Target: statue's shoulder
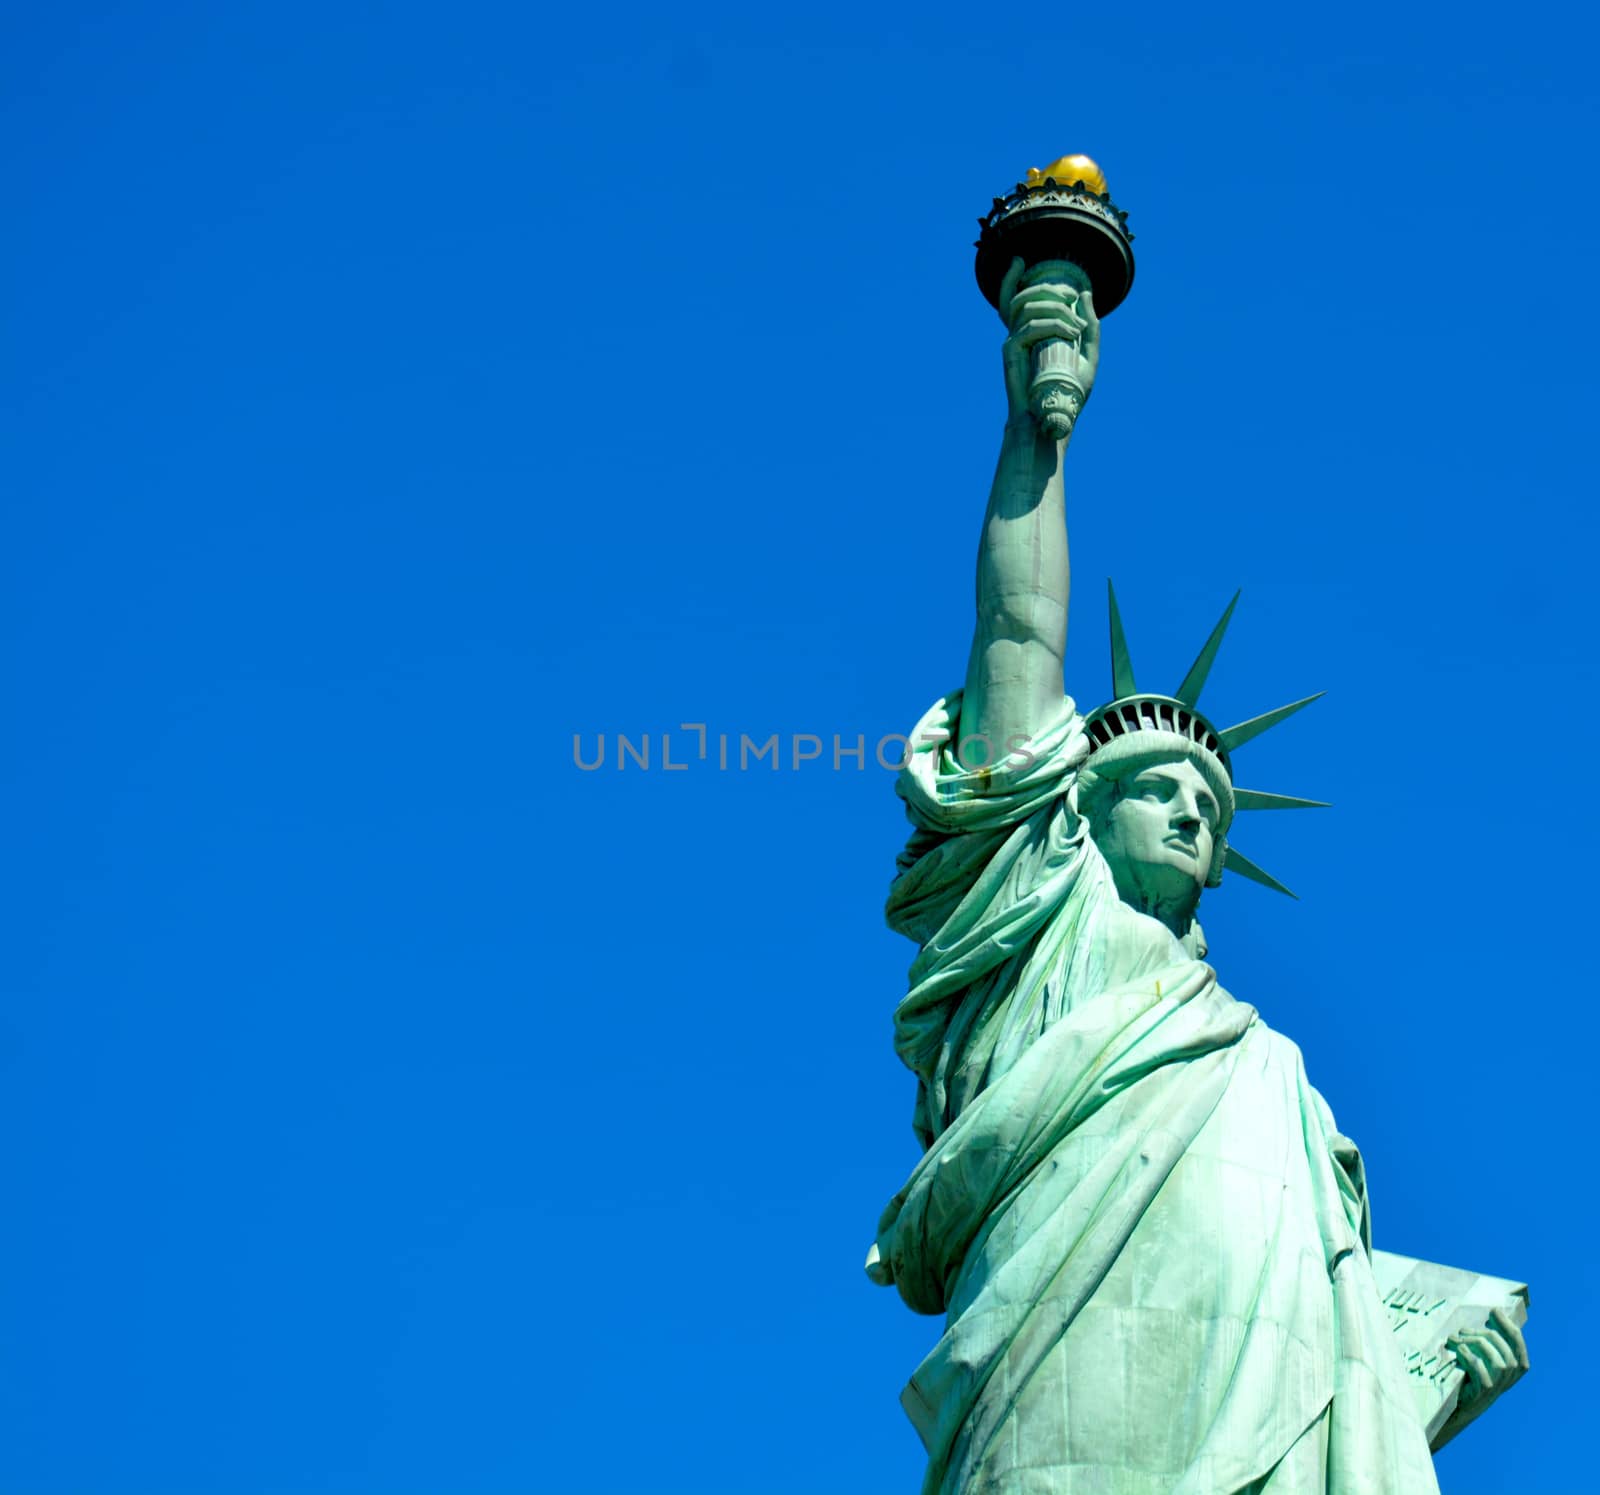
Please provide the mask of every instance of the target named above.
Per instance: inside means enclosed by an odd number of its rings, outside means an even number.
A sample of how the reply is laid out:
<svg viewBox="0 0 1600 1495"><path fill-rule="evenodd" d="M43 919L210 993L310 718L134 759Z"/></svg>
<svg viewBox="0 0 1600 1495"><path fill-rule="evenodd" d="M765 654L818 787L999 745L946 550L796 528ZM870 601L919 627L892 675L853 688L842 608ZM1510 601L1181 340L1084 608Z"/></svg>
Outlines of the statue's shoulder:
<svg viewBox="0 0 1600 1495"><path fill-rule="evenodd" d="M1303 1076L1305 1072L1304 1055L1297 1042L1269 1023L1257 1012L1254 1025L1261 1033L1263 1041L1269 1049L1277 1066Z"/></svg>

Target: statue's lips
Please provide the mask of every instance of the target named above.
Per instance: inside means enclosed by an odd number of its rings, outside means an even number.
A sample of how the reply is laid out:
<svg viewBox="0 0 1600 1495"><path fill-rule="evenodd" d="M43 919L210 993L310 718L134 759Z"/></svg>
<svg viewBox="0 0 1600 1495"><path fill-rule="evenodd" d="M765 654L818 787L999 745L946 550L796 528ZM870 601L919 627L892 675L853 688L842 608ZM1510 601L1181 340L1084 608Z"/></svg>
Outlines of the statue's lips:
<svg viewBox="0 0 1600 1495"><path fill-rule="evenodd" d="M1180 836L1170 836L1165 838L1163 844L1183 851L1192 858L1197 858L1198 854L1197 845L1193 840Z"/></svg>

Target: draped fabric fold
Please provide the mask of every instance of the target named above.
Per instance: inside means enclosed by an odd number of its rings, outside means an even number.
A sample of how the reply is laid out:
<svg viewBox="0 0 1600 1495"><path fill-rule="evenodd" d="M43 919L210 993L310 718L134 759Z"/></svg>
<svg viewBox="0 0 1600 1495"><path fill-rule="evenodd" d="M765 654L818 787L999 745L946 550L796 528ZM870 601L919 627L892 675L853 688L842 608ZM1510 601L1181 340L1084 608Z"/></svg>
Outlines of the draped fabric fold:
<svg viewBox="0 0 1600 1495"><path fill-rule="evenodd" d="M868 1270L919 1312L946 1315L946 1330L902 1397L929 1454L926 1495L1105 1495L1435 1491L1432 1464L1371 1275L1361 1160L1307 1080L1298 1050L1218 985L1214 972L1158 923L1124 905L1075 807L1076 778L1088 750L1070 700L1046 733L990 771L965 771L954 757L961 697L940 701L919 726L898 787L915 827L889 900L889 921L921 946L896 1017L896 1048L920 1081L915 1125L926 1153L883 1215Z"/></svg>

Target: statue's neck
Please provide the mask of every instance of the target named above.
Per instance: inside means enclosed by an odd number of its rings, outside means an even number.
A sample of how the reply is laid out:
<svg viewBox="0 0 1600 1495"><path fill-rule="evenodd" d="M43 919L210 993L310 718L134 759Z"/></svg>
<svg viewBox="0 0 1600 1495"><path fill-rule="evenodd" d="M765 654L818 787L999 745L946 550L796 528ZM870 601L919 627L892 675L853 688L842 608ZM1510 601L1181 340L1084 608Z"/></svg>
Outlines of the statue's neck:
<svg viewBox="0 0 1600 1495"><path fill-rule="evenodd" d="M1192 955L1196 951L1190 947L1199 940L1196 916L1199 899L1199 889L1174 897L1164 897L1157 891L1144 887L1135 879L1119 871L1115 877L1118 892L1124 902L1164 925Z"/></svg>

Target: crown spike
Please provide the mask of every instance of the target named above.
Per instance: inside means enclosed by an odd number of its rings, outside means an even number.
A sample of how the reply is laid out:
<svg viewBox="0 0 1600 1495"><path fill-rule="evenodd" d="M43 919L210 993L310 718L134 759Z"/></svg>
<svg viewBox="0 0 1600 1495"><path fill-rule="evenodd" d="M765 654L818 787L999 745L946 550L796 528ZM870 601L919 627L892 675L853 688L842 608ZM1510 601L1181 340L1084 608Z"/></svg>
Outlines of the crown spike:
<svg viewBox="0 0 1600 1495"><path fill-rule="evenodd" d="M1119 608L1112 583L1108 577L1108 589L1113 699L1120 699L1137 693L1135 678Z"/></svg>
<svg viewBox="0 0 1600 1495"><path fill-rule="evenodd" d="M1240 596L1237 590L1175 694L1176 699L1191 707L1196 706Z"/></svg>
<svg viewBox="0 0 1600 1495"><path fill-rule="evenodd" d="M1234 787L1235 808L1240 811L1319 807L1329 807L1329 803L1315 800Z"/></svg>
<svg viewBox="0 0 1600 1495"><path fill-rule="evenodd" d="M1253 881L1298 900L1298 896L1267 872L1229 844L1225 850L1224 865L1227 870L1231 870Z"/></svg>
<svg viewBox="0 0 1600 1495"><path fill-rule="evenodd" d="M1326 692L1319 692L1222 730L1218 735L1223 747L1229 754L1240 746L1275 726L1288 717L1321 697Z"/></svg>

